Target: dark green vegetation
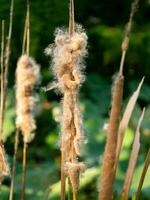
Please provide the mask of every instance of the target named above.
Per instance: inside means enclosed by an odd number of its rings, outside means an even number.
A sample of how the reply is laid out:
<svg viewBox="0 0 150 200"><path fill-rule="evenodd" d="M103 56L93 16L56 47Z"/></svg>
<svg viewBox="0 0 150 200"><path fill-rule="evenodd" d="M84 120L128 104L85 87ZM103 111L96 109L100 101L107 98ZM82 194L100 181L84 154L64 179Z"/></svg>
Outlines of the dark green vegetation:
<svg viewBox="0 0 150 200"><path fill-rule="evenodd" d="M103 130L103 125L107 122L109 115L111 96L111 82L113 74L118 71L121 53L121 42L124 35L124 25L128 20L131 1L127 0L120 1L118 0L113 1L108 0L99 2L95 0L91 1L85 0L81 1L75 0L75 15L76 21L82 24L86 30L89 38L89 55L87 59L86 80L80 94L81 104L81 109L84 115L85 131L87 138L87 143L83 149L83 159L89 168L83 177L79 194L81 200L88 199L97 199L97 188L99 172L99 164L101 164L104 150L105 138L105 134ZM59 128L56 122L59 112L59 101L61 97L56 96L53 91L45 93L41 90L41 86L45 86L53 79L49 67L49 59L43 54L44 50L54 39L54 32L55 28L68 25L68 1L53 0L36 0L38 1L31 0L31 54L41 65L42 76L41 85L37 89L39 93L39 100L35 111L37 118L37 134L35 139L29 147L28 156L27 187L27 199L32 200L41 200L48 198L52 200L59 199L59 187L58 183L60 172L59 166L60 162L59 141ZM127 56L125 67L125 84L124 107L130 95L136 88L143 75L145 75L146 79L141 92L138 103L132 117L122 152L120 163L115 185L116 195L121 191L125 173L131 149L134 132L142 107L146 105L146 112L144 120L142 124L141 147L132 187L132 195L136 191L141 172L150 141L150 81L150 29L149 31L150 24L148 14L150 11L150 1L142 0L134 21L129 50ZM12 41L12 47L11 62L9 80L9 93L7 103L7 111L5 117L5 128L6 142L5 146L10 164L12 163L15 127L14 123L15 119L14 82L14 78L17 59L21 55L22 47L23 30L25 17L25 1L15 0L15 8L14 23ZM21 144L18 155L17 176L15 194L17 200L21 190L21 174L22 146ZM9 1L4 0L0 0L0 19L5 19L7 28L9 23ZM149 199L150 193L150 180L149 182L150 171L148 171L143 189L143 199ZM2 195L2 199L8 199L8 195L10 179L6 177L3 182Z"/></svg>

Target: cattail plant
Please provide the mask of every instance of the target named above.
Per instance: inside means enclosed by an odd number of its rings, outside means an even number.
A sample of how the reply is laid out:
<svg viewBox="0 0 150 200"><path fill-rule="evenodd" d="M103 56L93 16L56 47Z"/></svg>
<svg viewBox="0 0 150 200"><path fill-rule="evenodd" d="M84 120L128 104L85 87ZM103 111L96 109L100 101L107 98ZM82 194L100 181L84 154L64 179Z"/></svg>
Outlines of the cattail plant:
<svg viewBox="0 0 150 200"><path fill-rule="evenodd" d="M23 174L25 174L26 164L26 158L27 144L31 142L33 140L36 127L36 125L33 113L33 108L36 100L34 96L33 95L33 90L39 79L39 67L33 59L26 55L22 55L19 60L17 65L16 76L16 116L17 114L16 121L16 128L22 132L23 136L24 147L23 170ZM23 184L22 199L24 199L25 181L25 176L23 176Z"/></svg>
<svg viewBox="0 0 150 200"><path fill-rule="evenodd" d="M119 160L120 150L121 152L121 147L122 145L125 132L125 130L127 127L136 102L139 95L142 84L143 84L144 78L143 78L137 89L132 96L127 106L126 110L122 119L119 125L118 135L117 148L116 155L115 166L115 170L116 172L117 165ZM125 57L127 50L128 50L130 37L134 14L136 13L139 1L140 0L134 0L131 7L131 11L125 34L125 36L122 43L122 55L123 61L122 61L124 64Z"/></svg>
<svg viewBox="0 0 150 200"><path fill-rule="evenodd" d="M10 193L9 200L13 200L14 184L15 178L16 160L19 141L19 132L22 132L24 145L23 148L23 161L22 182L22 187L21 200L24 200L25 191L26 179L26 166L27 152L27 148L28 144L32 141L34 137L34 133L36 129L36 123L34 117L33 110L35 105L36 99L34 95L34 88L37 84L39 80L40 74L40 69L39 65L36 64L35 60L30 57L29 58L30 44L30 14L29 10L30 6L29 4L29 0L27 0L27 11L25 23L25 27L23 41L22 55L19 59L17 64L16 75L16 132L15 141L14 156L12 173L12 177Z"/></svg>
<svg viewBox="0 0 150 200"><path fill-rule="evenodd" d="M79 108L78 101L78 92L80 87L84 80L84 77L82 72L83 66L82 59L86 56L87 52L86 48L87 44L87 36L86 34L80 25L74 25L74 4L73 0L71 0L70 5L70 13L69 30L57 29L56 32L55 43L51 46L46 51L51 54L52 58L52 68L56 81L51 84L49 89L55 88L61 93L63 97L62 102L61 130L61 200L65 200L65 189L66 177L69 177L71 184L73 192L73 199L76 200L77 198L77 191L79 187L79 176L81 172L84 172L85 168L84 164L78 161L78 157L80 154L80 146L84 139L82 124L82 119Z"/></svg>
<svg viewBox="0 0 150 200"><path fill-rule="evenodd" d="M123 89L124 78L123 74L123 70L125 59L126 53L128 49L130 36L131 28L132 24L132 20L138 4L138 0L134 0L133 4L132 5L131 13L129 19L129 20L125 34L125 36L122 43L122 54L119 73L117 75L115 80L114 87L112 94L112 104L110 116L108 129L107 132L107 140L105 150L103 165L101 178L100 183L99 200L109 200L113 199L113 186L115 177L116 169L115 167L116 163L116 153L118 136L118 132L120 117L121 105L122 101Z"/></svg>

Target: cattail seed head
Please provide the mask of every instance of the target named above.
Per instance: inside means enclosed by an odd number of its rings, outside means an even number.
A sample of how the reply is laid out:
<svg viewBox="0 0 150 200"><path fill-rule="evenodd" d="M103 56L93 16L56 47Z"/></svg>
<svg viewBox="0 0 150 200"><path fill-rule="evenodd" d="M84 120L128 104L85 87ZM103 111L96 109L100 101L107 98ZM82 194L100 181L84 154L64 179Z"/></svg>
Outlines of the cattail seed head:
<svg viewBox="0 0 150 200"><path fill-rule="evenodd" d="M55 44L49 46L46 50L46 53L51 55L52 57L52 69L55 76L55 78L58 82L60 84L56 84L57 89L63 93L65 89L66 85L65 85L63 80L62 79L63 75L67 72L69 73L75 69L74 73L79 77L79 83L81 83L84 81L84 77L80 70L83 68L82 59L86 56L87 52L86 45L87 47L87 36L81 27L82 26L77 26L77 29L75 33L70 37L69 33L66 31L59 29L56 30Z"/></svg>
<svg viewBox="0 0 150 200"><path fill-rule="evenodd" d="M83 59L87 54L87 48L86 50L87 42L87 36L81 27L78 25L71 35L70 32L59 29L58 28L56 32L55 43L47 48L46 52L51 54L52 60L52 67L53 73L55 77L55 81L49 86L49 89L56 89L63 95L62 105L61 128L61 142L62 160L61 165L62 163L62 168L61 172L65 171L65 175L69 177L73 190L73 191L77 191L79 186L79 176L81 172L84 172L85 168L83 163L78 162L78 157L80 154L80 147L84 139L82 124L82 119L79 108L78 101L78 92L80 87L84 80L83 72L82 71L84 67L83 63Z"/></svg>
<svg viewBox="0 0 150 200"><path fill-rule="evenodd" d="M21 56L17 64L16 77L16 102L17 100L16 109L16 113L17 117L16 120L16 124L17 128L21 130L24 137L24 141L28 143L32 140L34 136L34 132L36 128L35 119L34 121L33 113L33 109L35 102L36 99L33 95L33 90L35 86L39 80L39 69L40 71L39 65L36 64L34 60L26 55L22 55L24 56Z"/></svg>
<svg viewBox="0 0 150 200"><path fill-rule="evenodd" d="M71 182L72 188L73 186L73 191L77 191L79 186L79 174L84 172L85 170L85 165L82 163L78 163L66 162L65 169L66 169L66 173L69 177Z"/></svg>

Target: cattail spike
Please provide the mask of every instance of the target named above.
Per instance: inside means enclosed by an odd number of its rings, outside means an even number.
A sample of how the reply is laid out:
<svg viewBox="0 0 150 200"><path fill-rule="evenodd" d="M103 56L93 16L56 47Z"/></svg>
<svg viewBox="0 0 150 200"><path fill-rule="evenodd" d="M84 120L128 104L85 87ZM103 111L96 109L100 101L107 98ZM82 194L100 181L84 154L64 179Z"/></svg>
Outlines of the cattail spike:
<svg viewBox="0 0 150 200"><path fill-rule="evenodd" d="M70 0L70 12L69 25L69 32L70 36L72 36L74 32L75 26L74 13L74 0Z"/></svg>
<svg viewBox="0 0 150 200"><path fill-rule="evenodd" d="M122 51L127 51L128 49L129 44L130 36L132 25L133 18L137 10L138 5L139 1L140 0L134 0L131 6L131 10L129 20L127 25L125 34L122 44Z"/></svg>
<svg viewBox="0 0 150 200"><path fill-rule="evenodd" d="M34 134L33 134L35 129L36 129L35 121L33 115L33 109L35 102L35 98L33 95L33 90L35 86L39 80L39 67L34 60L26 55L23 55L19 60L17 65L16 76L16 92L17 108L16 106L17 115L16 124L17 128L21 130L24 137L24 142L29 143L33 138Z"/></svg>

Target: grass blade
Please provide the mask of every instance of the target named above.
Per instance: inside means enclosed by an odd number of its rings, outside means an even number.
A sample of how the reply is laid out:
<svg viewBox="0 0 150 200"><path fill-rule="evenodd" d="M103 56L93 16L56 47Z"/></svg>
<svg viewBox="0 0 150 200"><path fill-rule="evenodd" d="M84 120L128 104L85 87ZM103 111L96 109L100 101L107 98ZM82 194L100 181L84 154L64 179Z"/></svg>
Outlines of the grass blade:
<svg viewBox="0 0 150 200"><path fill-rule="evenodd" d="M123 116L119 126L118 134L117 149L116 153L115 170L116 170L119 159L119 157L123 141L125 133L125 131L128 126L129 121L131 117L132 113L138 98L142 85L144 81L144 78L143 78L140 83L137 89L133 94L129 100L128 104L127 105Z"/></svg>
<svg viewBox="0 0 150 200"><path fill-rule="evenodd" d="M138 155L140 148L140 129L141 123L143 119L145 111L145 108L144 108L139 120L137 127L135 136L133 144L133 146L131 154L129 163L127 171L125 178L124 184L123 187L122 196L122 200L128 200L128 196L131 185L132 180L135 167L137 160Z"/></svg>

